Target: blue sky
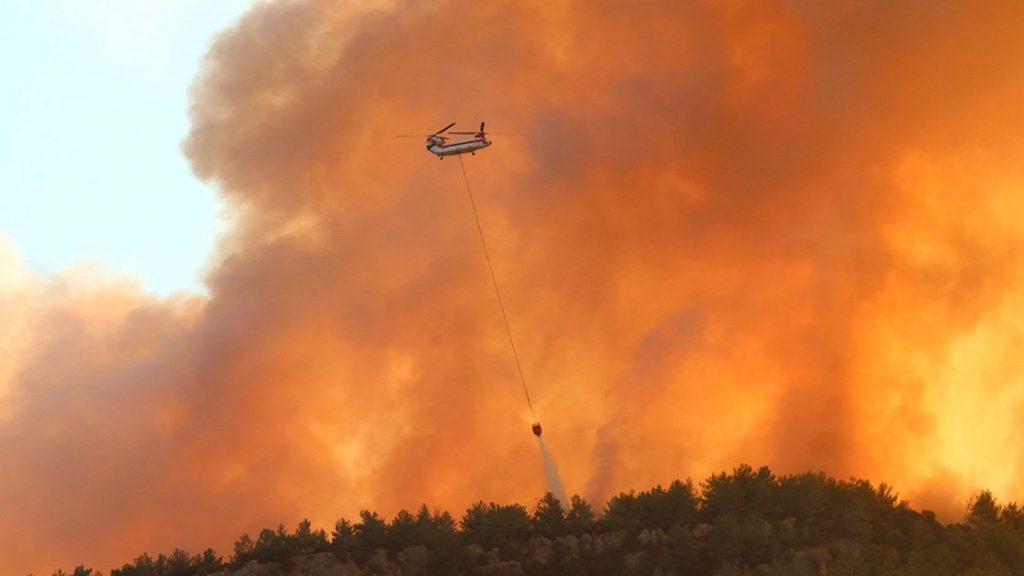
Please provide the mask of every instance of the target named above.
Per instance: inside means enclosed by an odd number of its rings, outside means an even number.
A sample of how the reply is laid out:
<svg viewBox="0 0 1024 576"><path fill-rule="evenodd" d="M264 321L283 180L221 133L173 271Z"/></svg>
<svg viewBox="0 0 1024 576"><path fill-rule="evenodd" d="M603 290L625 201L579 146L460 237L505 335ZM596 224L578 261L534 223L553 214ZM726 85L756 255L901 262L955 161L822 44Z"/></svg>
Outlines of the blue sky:
<svg viewBox="0 0 1024 576"><path fill-rule="evenodd" d="M188 88L215 33L231 25L251 4L251 0L3 0L0 4L0 189L0 233L30 266L49 274L83 262L100 263L114 272L138 277L147 290L164 295L181 289L201 291L201 274L219 228L218 204L213 190L194 179L179 147L188 130Z"/></svg>

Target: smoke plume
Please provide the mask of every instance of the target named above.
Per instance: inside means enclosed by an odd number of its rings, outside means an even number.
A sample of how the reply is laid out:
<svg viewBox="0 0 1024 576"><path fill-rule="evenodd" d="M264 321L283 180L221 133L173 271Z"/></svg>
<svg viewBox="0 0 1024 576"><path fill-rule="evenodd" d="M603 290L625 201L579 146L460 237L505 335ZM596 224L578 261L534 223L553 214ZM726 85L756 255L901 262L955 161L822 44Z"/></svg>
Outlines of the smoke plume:
<svg viewBox="0 0 1024 576"><path fill-rule="evenodd" d="M537 437L542 458L547 490L557 498L565 509L569 503L567 499L566 492L555 462L548 451L541 436Z"/></svg>
<svg viewBox="0 0 1024 576"><path fill-rule="evenodd" d="M192 130L183 146L196 174L220 190L233 224L209 262L208 296L151 297L130 281L85 268L40 278L6 250L0 262L0 572L39 573L83 562L106 571L141 552L212 546L226 554L237 535L308 517L322 528L365 507L387 515L425 503L459 513L474 500L532 503L546 490L532 453L530 422L455 161L440 161L395 133L432 132L448 123L514 133L466 162L535 407L568 488L598 503L615 492L709 474L745 462L786 473L815 470L891 483L914 504L957 518L972 491L986 486L1003 500L1021 499L1024 325L1022 124L1024 4L998 1L808 2L378 1L281 0L261 3L217 38L193 87Z"/></svg>

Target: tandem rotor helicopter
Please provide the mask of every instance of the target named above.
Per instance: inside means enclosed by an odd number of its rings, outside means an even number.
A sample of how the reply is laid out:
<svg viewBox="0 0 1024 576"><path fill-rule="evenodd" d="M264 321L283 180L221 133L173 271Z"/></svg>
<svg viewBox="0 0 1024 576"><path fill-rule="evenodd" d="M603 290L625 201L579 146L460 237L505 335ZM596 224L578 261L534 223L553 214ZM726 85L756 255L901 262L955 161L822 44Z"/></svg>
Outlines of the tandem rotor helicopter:
<svg viewBox="0 0 1024 576"><path fill-rule="evenodd" d="M448 132L449 129L455 126L454 122L432 134L425 136L427 150L442 159L446 156L460 155L467 153L474 155L476 151L490 146L492 142L486 138L485 122L481 122L479 131L475 132L458 131ZM448 143L448 137L442 134L455 135L472 135L472 138ZM396 137L425 137L418 135L403 135Z"/></svg>

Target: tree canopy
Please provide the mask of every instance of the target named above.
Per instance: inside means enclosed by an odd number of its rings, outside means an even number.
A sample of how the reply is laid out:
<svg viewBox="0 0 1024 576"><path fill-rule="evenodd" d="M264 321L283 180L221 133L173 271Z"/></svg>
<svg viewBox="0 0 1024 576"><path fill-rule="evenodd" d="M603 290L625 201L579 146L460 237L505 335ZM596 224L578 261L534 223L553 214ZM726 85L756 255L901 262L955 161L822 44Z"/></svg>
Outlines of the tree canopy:
<svg viewBox="0 0 1024 576"><path fill-rule="evenodd" d="M361 511L357 522L339 518L330 534L303 519L292 532L282 526L239 537L226 561L212 549L193 555L181 550L152 557L147 553L110 572L110 576L201 576L242 571L249 565L277 566L286 574L303 559L313 558L364 573L473 574L685 574L697 576L849 575L890 574L901 576L1005 575L1024 576L1024 509L1014 502L1000 504L990 491L981 491L967 503L962 522L942 524L931 511L915 511L889 486L858 479L838 480L817 472L777 477L767 467L743 466L708 477L696 488L690 480L614 495L599 512L578 494L564 504L549 492L527 509L524 505L475 502L457 522L449 513L422 506L414 512L400 510L390 521L369 510ZM54 576L103 576L81 565L70 574L59 570Z"/></svg>

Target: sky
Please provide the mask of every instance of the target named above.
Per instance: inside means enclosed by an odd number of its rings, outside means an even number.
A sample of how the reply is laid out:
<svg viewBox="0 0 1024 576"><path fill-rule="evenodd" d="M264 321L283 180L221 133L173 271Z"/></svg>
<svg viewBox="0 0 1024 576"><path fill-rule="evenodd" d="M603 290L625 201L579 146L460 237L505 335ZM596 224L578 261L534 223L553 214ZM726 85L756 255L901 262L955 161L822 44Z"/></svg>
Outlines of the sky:
<svg viewBox="0 0 1024 576"><path fill-rule="evenodd" d="M887 483L914 506L958 521L972 495L987 487L1002 502L1024 500L1024 465L1019 448L1024 412L1024 274L1016 264L1024 255L1024 153L1022 5L998 1L815 2L438 1L347 2L296 0L257 4L218 36L194 75L186 131L167 150L216 193L222 225L200 260L204 290L158 291L128 275L58 265L40 270L24 239L0 252L0 573L45 573L83 563L107 571L141 554L214 548L227 555L238 535L307 518L318 528L370 508L387 517L424 503L460 515L474 501L533 504L546 489L544 469L466 194L463 167L474 195L534 408L567 490L600 505L615 493L731 470L743 462L785 474L814 471ZM430 132L453 121L468 128L486 120L495 144L473 157L439 160L397 133ZM139 172L133 151L110 155L98 175L162 188L159 173ZM79 111L85 150L109 133ZM172 244L190 234L179 226L156 234ZM47 129L28 124L25 138L45 140ZM78 157L53 157L62 174ZM128 232L114 243L136 245Z"/></svg>
<svg viewBox="0 0 1024 576"><path fill-rule="evenodd" d="M215 191L195 179L179 147L188 131L188 89L215 34L229 25L252 3L248 0L11 0L0 5L0 64L5 72L0 100L0 173L4 174L0 203L0 234L28 263L47 274L86 264L133 277L151 292L164 295L180 290L202 291L202 273L220 226Z"/></svg>

